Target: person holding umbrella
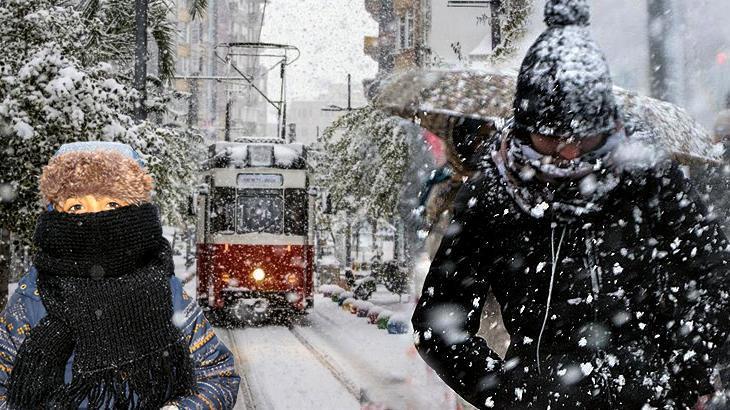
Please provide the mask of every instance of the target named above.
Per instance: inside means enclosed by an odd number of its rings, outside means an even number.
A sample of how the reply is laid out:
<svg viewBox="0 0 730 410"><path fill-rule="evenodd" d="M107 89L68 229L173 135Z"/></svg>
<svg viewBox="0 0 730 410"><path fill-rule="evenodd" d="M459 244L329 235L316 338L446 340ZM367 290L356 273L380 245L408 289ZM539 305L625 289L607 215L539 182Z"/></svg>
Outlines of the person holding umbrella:
<svg viewBox="0 0 730 410"><path fill-rule="evenodd" d="M513 119L501 130L481 159L481 171L467 180L457 195L453 220L434 258L412 319L418 352L457 393L478 408L681 408L725 406L721 387L726 378L730 328L730 257L728 240L678 166L665 157L650 132L632 132L612 92L613 87L606 59L588 33L589 9L586 0L548 0L545 10L546 31L534 42L522 64L517 83ZM498 356L478 334L482 308L491 289L499 303L511 343L505 357Z"/></svg>

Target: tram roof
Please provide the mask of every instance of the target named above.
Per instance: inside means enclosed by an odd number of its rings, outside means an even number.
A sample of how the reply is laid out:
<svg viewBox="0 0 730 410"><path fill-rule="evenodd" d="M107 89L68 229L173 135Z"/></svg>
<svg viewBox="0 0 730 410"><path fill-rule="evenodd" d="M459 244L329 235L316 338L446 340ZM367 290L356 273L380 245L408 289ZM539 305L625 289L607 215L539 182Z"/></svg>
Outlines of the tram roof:
<svg viewBox="0 0 730 410"><path fill-rule="evenodd" d="M265 167L287 169L306 169L306 147L300 143L252 143L230 142L215 142L209 146L206 168L236 168Z"/></svg>

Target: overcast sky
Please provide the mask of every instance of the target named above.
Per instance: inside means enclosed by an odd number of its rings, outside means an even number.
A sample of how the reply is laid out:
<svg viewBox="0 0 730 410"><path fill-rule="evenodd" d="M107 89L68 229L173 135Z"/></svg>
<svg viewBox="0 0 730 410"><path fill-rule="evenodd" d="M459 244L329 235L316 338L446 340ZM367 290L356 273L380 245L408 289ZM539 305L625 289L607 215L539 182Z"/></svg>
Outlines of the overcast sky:
<svg viewBox="0 0 730 410"><path fill-rule="evenodd" d="M353 83L357 90L363 79L373 77L377 71L377 63L363 54L363 36L377 34L377 24L365 10L363 0L269 0L262 37L263 41L286 43L298 46L302 52L302 58L289 68L289 100L313 99L334 82L344 84L348 72L353 73ZM730 61L721 67L716 62L716 53L725 52L730 56L730 0L694 0L683 4L685 19L682 36L685 40L687 100L684 105L707 126L711 125L720 102L730 87ZM616 84L644 93L648 91L647 18L645 1L627 0L592 1L592 33L607 55ZM461 9L445 8L446 0L432 0L434 13L433 18L432 47L441 57L454 58L449 45L458 41L462 43L464 54L468 54L489 31L489 27L477 22L477 16L483 14L486 9ZM542 21L543 0L538 0L521 50L516 53L509 65L517 69L525 51L544 28ZM342 86L342 99L346 98L346 90ZM333 102L342 106L341 100Z"/></svg>
<svg viewBox="0 0 730 410"><path fill-rule="evenodd" d="M268 0L261 41L296 45L302 52L301 59L290 67L287 81L289 100L307 100L315 97L334 82L345 84L347 72L353 74L353 87L359 87L363 79L374 77L377 71L377 63L363 53L363 36L368 35L377 35L378 26L365 9L363 0ZM346 99L346 88L343 87L343 98ZM342 101L333 102L342 105Z"/></svg>

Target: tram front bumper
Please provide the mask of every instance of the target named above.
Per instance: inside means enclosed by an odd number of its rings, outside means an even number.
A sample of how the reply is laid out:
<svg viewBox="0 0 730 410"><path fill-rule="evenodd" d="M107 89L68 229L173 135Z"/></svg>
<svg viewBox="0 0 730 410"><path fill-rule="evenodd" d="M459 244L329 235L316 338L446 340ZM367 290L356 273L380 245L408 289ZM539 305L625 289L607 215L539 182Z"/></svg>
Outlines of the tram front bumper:
<svg viewBox="0 0 730 410"><path fill-rule="evenodd" d="M248 306L260 311L265 310L269 311L282 310L305 310L309 305L304 294L301 290L295 290L275 292L267 292L243 290L232 290L224 289L221 293L223 301L224 308L231 308L243 305Z"/></svg>

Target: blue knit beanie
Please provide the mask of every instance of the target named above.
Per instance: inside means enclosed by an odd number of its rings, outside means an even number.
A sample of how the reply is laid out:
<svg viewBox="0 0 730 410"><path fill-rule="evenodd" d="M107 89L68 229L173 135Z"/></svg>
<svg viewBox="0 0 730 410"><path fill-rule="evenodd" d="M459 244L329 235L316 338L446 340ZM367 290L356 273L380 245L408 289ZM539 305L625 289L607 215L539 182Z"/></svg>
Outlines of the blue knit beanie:
<svg viewBox="0 0 730 410"><path fill-rule="evenodd" d="M53 157L57 157L66 153L73 152L113 151L118 152L134 160L142 167L146 165L144 161L138 153L129 145L117 142L97 141L83 141L64 144L60 147Z"/></svg>

